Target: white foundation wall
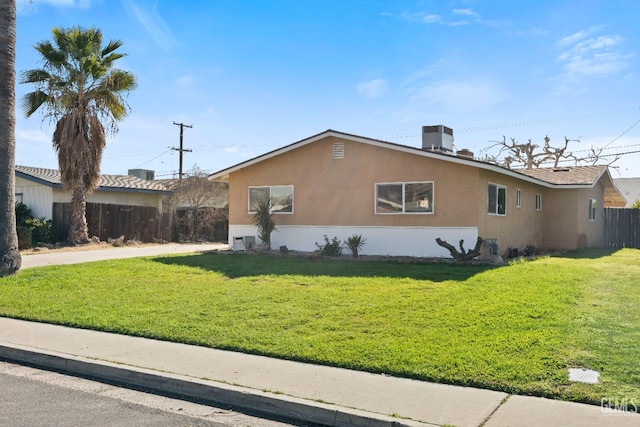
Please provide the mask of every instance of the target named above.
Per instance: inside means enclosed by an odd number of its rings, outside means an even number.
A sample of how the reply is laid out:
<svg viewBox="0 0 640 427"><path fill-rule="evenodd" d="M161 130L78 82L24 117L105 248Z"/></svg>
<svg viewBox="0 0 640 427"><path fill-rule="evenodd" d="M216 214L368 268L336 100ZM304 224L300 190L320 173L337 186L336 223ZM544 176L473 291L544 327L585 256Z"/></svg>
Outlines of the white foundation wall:
<svg viewBox="0 0 640 427"><path fill-rule="evenodd" d="M475 245L478 235L478 229L474 227L351 227L311 226L278 226L271 237L271 249L277 249L281 246L285 246L290 250L309 252L317 250L316 243L324 245L325 234L330 240L335 237L344 242L348 237L355 235L361 235L366 241L359 253L363 255L379 255L452 258L449 251L436 244L435 239L439 237L458 248L459 242L463 238L465 250L472 249ZM256 227L251 225L229 225L229 248L233 249L235 237L255 236L255 241L259 243ZM350 254L349 249L343 249L343 254Z"/></svg>

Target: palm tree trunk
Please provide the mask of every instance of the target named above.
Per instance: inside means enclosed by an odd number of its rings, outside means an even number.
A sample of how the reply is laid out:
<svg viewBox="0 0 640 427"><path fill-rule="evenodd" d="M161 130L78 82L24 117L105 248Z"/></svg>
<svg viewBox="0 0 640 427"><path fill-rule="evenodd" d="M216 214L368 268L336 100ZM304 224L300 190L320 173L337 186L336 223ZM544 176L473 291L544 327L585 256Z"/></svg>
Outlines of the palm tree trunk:
<svg viewBox="0 0 640 427"><path fill-rule="evenodd" d="M76 245L87 244L89 241L88 232L88 228L86 220L86 192L83 184L81 182L75 184L72 191L72 198L71 202L72 206L72 214L68 236L69 243Z"/></svg>
<svg viewBox="0 0 640 427"><path fill-rule="evenodd" d="M2 0L0 4L0 276L12 274L21 268L21 257L18 247L15 212L15 57L16 27L16 0Z"/></svg>

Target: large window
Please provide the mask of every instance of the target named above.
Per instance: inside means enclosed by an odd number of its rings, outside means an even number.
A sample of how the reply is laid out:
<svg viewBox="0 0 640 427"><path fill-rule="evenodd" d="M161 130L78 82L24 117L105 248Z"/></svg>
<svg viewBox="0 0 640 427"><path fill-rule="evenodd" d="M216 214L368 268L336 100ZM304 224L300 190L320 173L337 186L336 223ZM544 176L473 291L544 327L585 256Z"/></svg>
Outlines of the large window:
<svg viewBox="0 0 640 427"><path fill-rule="evenodd" d="M254 206L257 201L270 199L273 204L273 213L293 213L293 185L287 185L285 186L263 186L249 187L249 194L248 209L249 213L255 213Z"/></svg>
<svg viewBox="0 0 640 427"><path fill-rule="evenodd" d="M433 182L409 182L405 183L392 183L376 184L376 213L384 214L389 213L418 213L429 214L433 213L434 205L434 186Z"/></svg>
<svg viewBox="0 0 640 427"><path fill-rule="evenodd" d="M588 203L589 209L589 213L588 211L590 221L595 221L596 219L596 200L594 199L589 199L589 205Z"/></svg>
<svg viewBox="0 0 640 427"><path fill-rule="evenodd" d="M488 186L488 213L494 215L506 215L506 187L499 185L490 183Z"/></svg>

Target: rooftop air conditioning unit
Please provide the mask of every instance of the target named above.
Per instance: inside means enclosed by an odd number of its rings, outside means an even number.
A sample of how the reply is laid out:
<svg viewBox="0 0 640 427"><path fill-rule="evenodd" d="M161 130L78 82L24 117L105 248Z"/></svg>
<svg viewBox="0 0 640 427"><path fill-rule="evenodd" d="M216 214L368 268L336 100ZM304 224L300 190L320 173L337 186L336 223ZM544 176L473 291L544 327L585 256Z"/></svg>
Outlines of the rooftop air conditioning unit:
<svg viewBox="0 0 640 427"><path fill-rule="evenodd" d="M442 125L435 125L431 126L422 126L422 149L425 150L438 151L452 153L453 151L453 131L452 129Z"/></svg>
<svg viewBox="0 0 640 427"><path fill-rule="evenodd" d="M154 171L152 170L140 169L129 169L128 171L128 175L137 177L146 180L154 180Z"/></svg>

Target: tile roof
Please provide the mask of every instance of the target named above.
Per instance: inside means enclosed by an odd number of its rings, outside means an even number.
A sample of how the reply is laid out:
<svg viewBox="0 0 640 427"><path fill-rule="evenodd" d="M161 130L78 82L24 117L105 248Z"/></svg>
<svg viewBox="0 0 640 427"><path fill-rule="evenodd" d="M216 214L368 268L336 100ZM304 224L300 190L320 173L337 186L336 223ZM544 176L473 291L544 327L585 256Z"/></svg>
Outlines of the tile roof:
<svg viewBox="0 0 640 427"><path fill-rule="evenodd" d="M126 175L110 175L104 174L100 176L100 184L98 189L106 190L111 189L129 190L147 192L168 192L167 188L158 182L145 180L137 177ZM18 174L22 174L36 179L44 183L56 186L62 186L59 170L41 168L24 166L16 166L15 169Z"/></svg>
<svg viewBox="0 0 640 427"><path fill-rule="evenodd" d="M593 185L607 170L607 165L595 165L593 166L579 166L552 168L516 169L514 171L527 176L549 183L556 185Z"/></svg>

